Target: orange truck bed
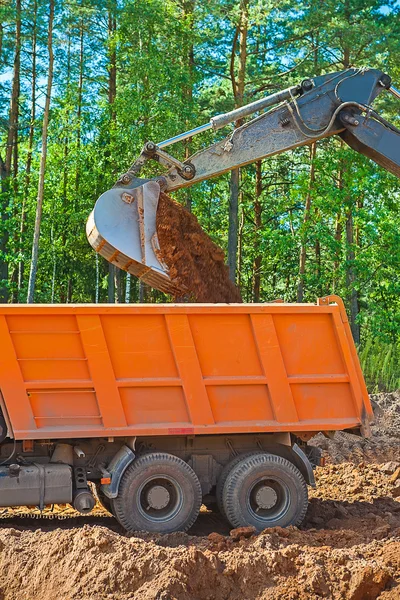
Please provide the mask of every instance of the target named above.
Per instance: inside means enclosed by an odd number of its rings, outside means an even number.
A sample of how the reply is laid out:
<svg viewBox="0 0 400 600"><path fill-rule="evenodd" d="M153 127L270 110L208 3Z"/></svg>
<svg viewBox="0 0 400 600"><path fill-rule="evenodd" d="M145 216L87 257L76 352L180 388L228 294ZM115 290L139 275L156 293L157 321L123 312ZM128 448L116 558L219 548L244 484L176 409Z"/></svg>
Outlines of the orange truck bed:
<svg viewBox="0 0 400 600"><path fill-rule="evenodd" d="M319 300L317 304L170 305L1 305L0 310L0 380L1 400L10 434L18 440L152 435L215 434L287 431L302 433L362 427L367 430L372 411L342 301L334 296Z"/></svg>

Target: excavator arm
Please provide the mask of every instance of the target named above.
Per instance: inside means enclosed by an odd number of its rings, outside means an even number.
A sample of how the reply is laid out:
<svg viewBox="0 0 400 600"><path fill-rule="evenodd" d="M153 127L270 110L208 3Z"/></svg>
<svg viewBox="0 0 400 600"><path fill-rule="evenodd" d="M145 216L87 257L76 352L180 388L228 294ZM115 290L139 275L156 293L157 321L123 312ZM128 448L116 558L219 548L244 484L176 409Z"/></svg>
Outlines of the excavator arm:
<svg viewBox="0 0 400 600"><path fill-rule="evenodd" d="M209 123L157 144L147 141L140 155L125 174L121 176L113 188L100 197L88 220L87 235L92 246L109 261L143 279L146 283L163 291L175 294L181 292L170 278L159 247L156 229L156 214L160 191L169 192L186 187L256 161L335 135L340 136L350 147L367 156L400 178L400 131L381 117L371 108L371 104L380 93L387 90L399 98L400 94L391 84L391 78L380 70L354 68L305 80L300 85L292 87L225 114L213 117ZM183 162L164 151L167 146L211 129L216 131L233 122L240 122L247 116L259 113L267 108L271 108L233 130L228 136L195 154ZM165 173L149 180L138 177L143 166L150 160L156 161L168 169Z"/></svg>

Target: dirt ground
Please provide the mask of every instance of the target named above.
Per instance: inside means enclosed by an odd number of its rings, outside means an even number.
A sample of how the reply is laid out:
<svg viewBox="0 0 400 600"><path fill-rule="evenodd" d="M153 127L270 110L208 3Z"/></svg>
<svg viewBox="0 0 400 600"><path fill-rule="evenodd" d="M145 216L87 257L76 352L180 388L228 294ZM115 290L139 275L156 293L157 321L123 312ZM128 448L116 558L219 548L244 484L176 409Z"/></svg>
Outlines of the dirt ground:
<svg viewBox="0 0 400 600"><path fill-rule="evenodd" d="M330 440L319 434L310 443L318 446L322 449L327 462L339 463L345 461L358 463L363 462L372 462L379 463L391 460L400 460L400 390L390 393L371 394L371 400L373 405L375 420L371 427L372 437L364 438L340 432L336 433L334 439Z"/></svg>
<svg viewBox="0 0 400 600"><path fill-rule="evenodd" d="M377 423L374 427L375 436L369 442L343 433L332 441L318 436L312 442L322 447L329 464L316 470L317 488L310 491L309 511L301 528L271 529L255 536L250 530L231 530L219 515L204 509L188 534L178 533L165 536L151 536L147 534L125 535L115 520L97 506L94 516L80 517L69 507L58 507L52 512L47 509L44 518L32 511L28 517L25 509L3 512L0 533L0 600L151 600L252 600L304 600L308 599L389 600L400 599L400 393L374 396Z"/></svg>

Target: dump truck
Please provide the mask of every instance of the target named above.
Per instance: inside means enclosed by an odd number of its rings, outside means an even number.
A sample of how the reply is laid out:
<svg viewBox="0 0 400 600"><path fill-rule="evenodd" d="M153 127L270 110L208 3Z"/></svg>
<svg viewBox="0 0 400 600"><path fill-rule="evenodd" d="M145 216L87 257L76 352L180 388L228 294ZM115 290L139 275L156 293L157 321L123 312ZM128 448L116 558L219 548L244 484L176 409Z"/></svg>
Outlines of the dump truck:
<svg viewBox="0 0 400 600"><path fill-rule="evenodd" d="M0 305L0 342L3 350L0 365L1 444L0 449L0 507L31 505L42 507L55 503L70 503L85 515L95 506L94 486L102 503L128 531L169 532L191 528L203 503L215 501L233 527L250 525L259 530L272 526L300 525L307 509L308 486L315 486L313 468L321 462L318 448L306 444L318 431L330 436L339 429L366 436L373 414L342 300L334 296L319 299L316 304L287 304L280 302L263 304L53 305Z"/></svg>
<svg viewBox="0 0 400 600"><path fill-rule="evenodd" d="M286 304L281 301L261 304L50 305L0 305L0 506L44 506L55 503L70 503L84 515L94 509L96 489L98 498L127 531L169 532L190 529L202 505L214 502L233 527L252 526L258 531L273 526L300 525L307 509L308 486L315 486L313 470L321 461L319 450L308 442L318 431L330 436L339 430L367 436L373 414L342 300L332 295L311 304ZM351 69L311 79L214 119L210 123L160 143L146 142L141 155L113 187L99 198L87 222L87 236L94 249L112 263L162 291L178 294L187 292L170 275L156 231L159 193L184 187L260 159L335 135L399 177L400 173L400 131L371 109L370 103L385 89L400 97L389 76L374 69ZM216 130L256 112L261 113L226 137L181 163L162 148L211 128ZM167 173L148 180L136 176L150 158L169 168Z"/></svg>

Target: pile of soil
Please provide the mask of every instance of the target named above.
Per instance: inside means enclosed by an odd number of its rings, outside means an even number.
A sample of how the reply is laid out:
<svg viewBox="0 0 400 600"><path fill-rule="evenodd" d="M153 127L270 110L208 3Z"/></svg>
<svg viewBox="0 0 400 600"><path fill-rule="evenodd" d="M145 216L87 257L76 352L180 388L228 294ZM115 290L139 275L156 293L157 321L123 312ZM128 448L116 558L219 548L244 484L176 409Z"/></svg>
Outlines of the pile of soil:
<svg viewBox="0 0 400 600"><path fill-rule="evenodd" d="M162 259L169 269L170 278L181 288L187 290L185 301L209 303L237 303L242 301L238 288L231 282L225 260L224 253L202 229L196 217L162 192L159 199L157 214L157 233L161 250Z"/></svg>
<svg viewBox="0 0 400 600"><path fill-rule="evenodd" d="M375 421L371 427L371 438L365 438L342 432L337 432L333 439L327 439L321 433L314 437L309 443L322 449L327 462L338 463L345 461L352 462L366 462L383 463L391 460L400 461L400 389L394 392L374 394L370 396L374 412Z"/></svg>
<svg viewBox="0 0 400 600"><path fill-rule="evenodd" d="M400 574L400 542L393 539L389 541L376 540L366 545L352 543L350 531L342 533L337 539L329 533L308 533L276 529L253 538L231 543L220 549L211 540L199 547L188 540L188 545L175 547L163 546L137 538L125 538L104 527L85 526L81 529L30 532L11 528L0 532L1 556L0 592L4 600L68 600L209 600L306 600L322 598L357 600L395 600L398 596L395 586Z"/></svg>
<svg viewBox="0 0 400 600"><path fill-rule="evenodd" d="M146 534L124 535L113 518L96 518L80 517L83 526L77 527L78 519L55 521L4 520L0 533L0 597L4 600L105 600L244 600L304 600L323 598L338 600L394 600L399 598L400 570L400 498L395 496L399 481L396 469L391 472L378 465L354 465L346 463L318 469L316 474L318 487L312 492L308 514L302 528L273 528L255 536L250 527L230 531L225 522L216 533L213 513L202 512L194 528L188 534L152 535ZM352 491L353 482L363 482L364 493Z"/></svg>

